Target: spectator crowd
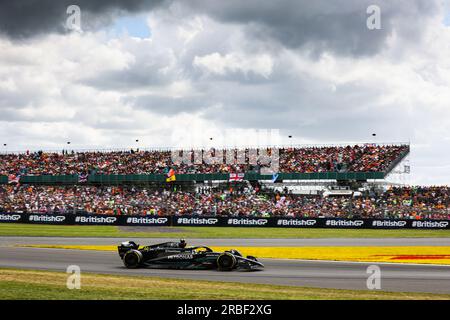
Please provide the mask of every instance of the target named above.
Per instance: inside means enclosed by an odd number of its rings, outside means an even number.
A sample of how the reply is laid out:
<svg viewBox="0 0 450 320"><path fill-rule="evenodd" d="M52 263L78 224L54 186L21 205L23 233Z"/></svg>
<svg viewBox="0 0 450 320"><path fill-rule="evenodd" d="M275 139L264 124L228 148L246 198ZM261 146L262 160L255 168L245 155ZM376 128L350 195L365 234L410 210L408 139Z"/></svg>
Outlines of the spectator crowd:
<svg viewBox="0 0 450 320"><path fill-rule="evenodd" d="M144 187L130 186L47 186L25 185L6 185L0 187L0 212L62 213L67 214L78 212L113 215L177 215L262 216L317 217L417 219L450 219L450 187L395 187L382 192L367 192L357 197L346 196L296 195L286 192L277 193L248 188L240 190L200 190L194 191L168 190L156 190Z"/></svg>
<svg viewBox="0 0 450 320"><path fill-rule="evenodd" d="M69 152L65 151L61 153L31 152L8 154L0 154L0 175L69 175L76 174L80 175L93 174L141 174L164 173L170 168L174 169L176 173L217 173L244 172L256 170L262 165L268 164L256 159L263 151L266 151L270 158L272 150L261 150L249 149L241 150L232 149L228 150L200 150L200 162L196 157L198 151L185 151L189 160L182 163L173 162L171 151L141 151L137 150L106 152ZM405 145L381 145L365 144L367 145L318 147L287 148L279 149L277 157L273 157L273 161L279 161L279 172L293 173L332 172L379 172L387 170L400 155L408 150L409 146ZM218 158L214 164L205 160L206 153ZM245 151L244 156L240 156L241 151Z"/></svg>

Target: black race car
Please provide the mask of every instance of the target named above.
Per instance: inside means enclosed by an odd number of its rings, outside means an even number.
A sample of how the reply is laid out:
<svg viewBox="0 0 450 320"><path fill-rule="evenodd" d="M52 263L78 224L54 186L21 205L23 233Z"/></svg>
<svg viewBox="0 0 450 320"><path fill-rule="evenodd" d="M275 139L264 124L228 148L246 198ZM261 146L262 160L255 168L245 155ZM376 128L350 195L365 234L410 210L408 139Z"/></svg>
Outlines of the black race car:
<svg viewBox="0 0 450 320"><path fill-rule="evenodd" d="M168 242L147 246L139 247L139 245L132 241L128 241L121 243L118 247L119 255L127 268L138 268L142 267L155 268L182 269L198 270L203 269L216 269L221 271L242 270L261 270L265 266L252 256L243 257L237 250L229 250L222 252L213 252L213 250L205 246L186 247L186 243L183 239L178 242Z"/></svg>

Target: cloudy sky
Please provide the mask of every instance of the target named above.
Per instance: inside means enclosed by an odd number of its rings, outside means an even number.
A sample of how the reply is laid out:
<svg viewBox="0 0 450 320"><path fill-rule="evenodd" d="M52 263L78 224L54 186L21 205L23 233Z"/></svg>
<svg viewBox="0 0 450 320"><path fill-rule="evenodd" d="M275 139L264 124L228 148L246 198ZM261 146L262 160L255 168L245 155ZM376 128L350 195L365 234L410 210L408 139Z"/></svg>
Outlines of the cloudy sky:
<svg viewBox="0 0 450 320"><path fill-rule="evenodd" d="M63 0L0 0L0 147L8 151L34 149L63 149L70 140L71 148L82 149L196 145L204 143L231 145L276 143L285 144L323 144L357 142L411 142L411 182L417 184L450 184L450 2L437 0L282 0L278 1L192 0L67 1ZM381 29L367 29L367 7L377 4L381 15ZM80 8L80 28L73 30L73 11L67 12L68 6L75 4Z"/></svg>

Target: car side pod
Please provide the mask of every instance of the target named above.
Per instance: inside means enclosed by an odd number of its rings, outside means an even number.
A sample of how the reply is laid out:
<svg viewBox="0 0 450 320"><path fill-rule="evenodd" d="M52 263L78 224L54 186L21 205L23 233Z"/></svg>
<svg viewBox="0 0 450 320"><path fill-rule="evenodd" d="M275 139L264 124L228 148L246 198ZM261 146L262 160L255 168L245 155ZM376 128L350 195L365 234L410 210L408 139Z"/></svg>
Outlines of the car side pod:
<svg viewBox="0 0 450 320"><path fill-rule="evenodd" d="M123 257L123 262L126 268L138 268L140 265L142 261L143 257L142 253L140 251L133 249L126 252Z"/></svg>
<svg viewBox="0 0 450 320"><path fill-rule="evenodd" d="M224 252L218 256L217 261L218 270L221 271L230 271L236 266L237 262L236 257L232 254L228 252Z"/></svg>

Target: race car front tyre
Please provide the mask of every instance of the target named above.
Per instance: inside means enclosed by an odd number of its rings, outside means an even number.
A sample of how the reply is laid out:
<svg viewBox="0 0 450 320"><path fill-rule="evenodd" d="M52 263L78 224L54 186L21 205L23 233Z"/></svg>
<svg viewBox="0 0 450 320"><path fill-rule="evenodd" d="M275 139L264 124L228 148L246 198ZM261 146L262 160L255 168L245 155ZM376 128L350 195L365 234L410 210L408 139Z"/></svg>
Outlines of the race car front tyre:
<svg viewBox="0 0 450 320"><path fill-rule="evenodd" d="M142 260L143 256L141 252L137 250L130 250L126 252L123 258L124 265L128 268L138 268Z"/></svg>
<svg viewBox="0 0 450 320"><path fill-rule="evenodd" d="M219 270L222 271L231 271L236 265L236 261L237 263L235 256L227 252L223 252L217 259L217 265Z"/></svg>

